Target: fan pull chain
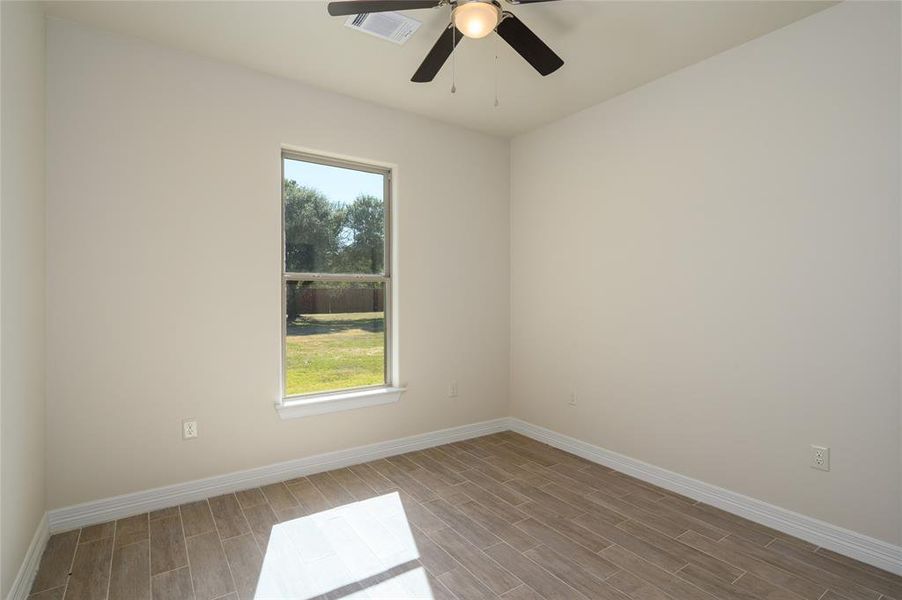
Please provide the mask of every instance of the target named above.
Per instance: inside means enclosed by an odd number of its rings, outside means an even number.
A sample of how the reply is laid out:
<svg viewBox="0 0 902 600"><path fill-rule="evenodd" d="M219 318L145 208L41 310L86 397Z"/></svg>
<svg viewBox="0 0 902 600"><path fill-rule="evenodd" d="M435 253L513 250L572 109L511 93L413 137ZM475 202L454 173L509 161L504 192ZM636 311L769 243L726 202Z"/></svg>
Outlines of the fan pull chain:
<svg viewBox="0 0 902 600"><path fill-rule="evenodd" d="M499 83L498 64L499 59L498 50L498 37L496 33L494 37L494 58L493 62L494 74L494 107L498 108L500 104L498 96Z"/></svg>
<svg viewBox="0 0 902 600"><path fill-rule="evenodd" d="M452 30L452 46L451 50L452 68L452 82L450 92L452 94L456 93L456 86L455 82L456 78L456 63L455 59L456 35L456 27L452 24L451 26Z"/></svg>

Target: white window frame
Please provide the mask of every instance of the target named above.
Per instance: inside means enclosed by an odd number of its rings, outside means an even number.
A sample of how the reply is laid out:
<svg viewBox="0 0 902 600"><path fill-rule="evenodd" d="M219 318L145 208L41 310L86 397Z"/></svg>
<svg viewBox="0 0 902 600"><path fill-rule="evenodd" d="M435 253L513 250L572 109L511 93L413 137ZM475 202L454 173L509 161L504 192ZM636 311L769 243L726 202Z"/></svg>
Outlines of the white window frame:
<svg viewBox="0 0 902 600"><path fill-rule="evenodd" d="M280 184L281 220L281 336L280 399L275 405L282 419L303 417L395 402L399 400L404 388L397 385L396 379L394 335L395 330L393 273L394 257L392 249L393 220L392 201L392 168L363 162L314 153L283 148L280 156L282 180ZM351 388L332 391L286 396L287 320L287 286L289 281L338 281L383 283L384 287L385 342L384 349L384 384ZM385 239L383 274L294 273L286 271L285 234L284 164L287 159L378 174L383 176L383 191Z"/></svg>

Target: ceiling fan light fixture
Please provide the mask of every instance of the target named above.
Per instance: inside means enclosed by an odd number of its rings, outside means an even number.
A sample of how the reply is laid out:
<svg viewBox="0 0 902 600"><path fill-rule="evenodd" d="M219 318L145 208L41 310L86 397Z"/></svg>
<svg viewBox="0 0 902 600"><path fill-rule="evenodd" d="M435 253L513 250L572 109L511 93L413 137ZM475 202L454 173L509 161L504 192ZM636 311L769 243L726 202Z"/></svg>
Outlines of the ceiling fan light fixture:
<svg viewBox="0 0 902 600"><path fill-rule="evenodd" d="M475 0L459 4L453 9L452 20L455 26L464 36L474 39L483 38L493 31L500 21L501 13L500 9L492 3L481 0Z"/></svg>

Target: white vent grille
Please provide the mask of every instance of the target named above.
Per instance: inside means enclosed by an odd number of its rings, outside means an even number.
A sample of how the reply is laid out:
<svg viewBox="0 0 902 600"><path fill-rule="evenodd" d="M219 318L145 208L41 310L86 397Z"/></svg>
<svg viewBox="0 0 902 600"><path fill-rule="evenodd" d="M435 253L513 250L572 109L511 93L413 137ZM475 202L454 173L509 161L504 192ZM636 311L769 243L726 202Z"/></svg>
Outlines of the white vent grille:
<svg viewBox="0 0 902 600"><path fill-rule="evenodd" d="M420 26L421 22L396 12L381 12L379 13L367 13L350 16L345 22L346 26L392 42L400 45L406 42Z"/></svg>

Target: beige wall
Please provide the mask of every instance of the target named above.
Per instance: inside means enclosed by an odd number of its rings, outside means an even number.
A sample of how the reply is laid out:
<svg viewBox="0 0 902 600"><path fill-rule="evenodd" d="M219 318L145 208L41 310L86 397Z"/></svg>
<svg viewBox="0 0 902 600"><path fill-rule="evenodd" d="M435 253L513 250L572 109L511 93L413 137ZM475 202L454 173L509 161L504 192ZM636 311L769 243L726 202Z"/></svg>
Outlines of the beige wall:
<svg viewBox="0 0 902 600"><path fill-rule="evenodd" d="M643 460L892 542L900 543L900 422L899 4L846 3L544 128L507 142L150 44L58 21L48 25L48 491L50 508L505 415L512 414ZM399 404L282 422L273 409L279 378L279 148L283 143L398 165L400 370L409 390ZM833 471L824 474L806 467L811 443L832 446ZM200 439L182 443L178 427L185 416L199 419ZM460 382L461 398L444 397L450 380ZM566 406L572 390L578 406Z"/></svg>
<svg viewBox="0 0 902 600"><path fill-rule="evenodd" d="M0 597L6 597L45 509L44 452L44 78L45 34L43 14L38 3L1 2L0 7L0 63L2 98L0 106L0 153L3 162L0 171L0 272L0 416L0 549Z"/></svg>
<svg viewBox="0 0 902 600"><path fill-rule="evenodd" d="M626 455L894 543L900 543L900 170L899 3L847 2L512 141L512 414ZM814 443L832 447L832 472L825 473L808 468L808 446ZM567 407L570 391L577 393L577 406Z"/></svg>
<svg viewBox="0 0 902 600"><path fill-rule="evenodd" d="M53 20L48 23L48 494L52 508L314 454L504 416L508 410L509 334L509 148L507 142L147 43ZM399 403L282 422L272 406L279 393L280 330L280 147L285 144L396 164L399 268L397 278L400 311L400 376L409 389ZM179 438L182 418L198 418L200 437L187 443ZM459 381L460 398L446 398L447 383Z"/></svg>

